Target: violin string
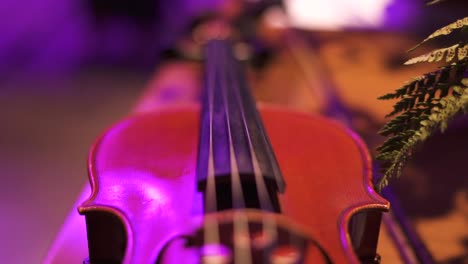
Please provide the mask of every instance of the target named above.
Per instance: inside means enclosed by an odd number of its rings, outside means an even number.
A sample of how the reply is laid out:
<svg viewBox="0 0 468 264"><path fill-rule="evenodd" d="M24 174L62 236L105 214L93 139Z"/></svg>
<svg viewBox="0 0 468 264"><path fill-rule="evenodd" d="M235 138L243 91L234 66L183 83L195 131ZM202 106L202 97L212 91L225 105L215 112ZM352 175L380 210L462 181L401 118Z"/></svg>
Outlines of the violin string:
<svg viewBox="0 0 468 264"><path fill-rule="evenodd" d="M332 96L328 86L324 85L323 79L323 75L318 72L318 64L322 63L317 54L310 52L301 38L297 37L293 34L294 39L287 39L286 44L286 48L289 50L294 62L297 64L299 69L302 73L305 78L306 82L309 86L313 96L319 102L321 111L325 108L328 103L332 100Z"/></svg>
<svg viewBox="0 0 468 264"><path fill-rule="evenodd" d="M220 83L222 95L224 102L227 125L231 171L231 187L233 208L237 209L234 213L233 234L234 232L234 255L235 263L240 263L251 264L252 262L248 221L247 217L244 212L245 204L240 177L237 165L237 162L232 141L231 127L229 117L228 99L227 94L227 89L236 87L228 87L228 83L226 79L229 65L229 51L227 45L222 45L221 48L223 48L220 60L223 77L221 75L222 85Z"/></svg>
<svg viewBox="0 0 468 264"><path fill-rule="evenodd" d="M241 113L250 153L251 155L251 160L253 168L257 193L261 209L269 211L274 211L271 199L267 191L266 184L255 150L253 146L252 139L247 123L245 111L240 92L238 92L236 97L239 107ZM271 213L262 214L262 237L268 241L262 241L262 243L267 242L265 243L276 241L278 236L276 220ZM241 79L242 69L237 63L233 66L232 77L233 81L240 80L239 89L248 89L243 78ZM266 246L265 244L260 246ZM242 83L244 85L241 87Z"/></svg>
<svg viewBox="0 0 468 264"><path fill-rule="evenodd" d="M229 65L229 61L227 60L228 52L227 47L223 47L223 53L221 57L221 62L222 64L220 68L225 70L222 71L223 76L220 78L222 81L221 87L223 102L226 118L227 130L229 145L229 150L231 171L231 185L233 189L232 193L233 199L233 208L240 209L245 208L245 200L243 196L243 192L235 153L233 144L229 109L228 96L228 89L232 89L234 87L228 87L228 83L226 79Z"/></svg>
<svg viewBox="0 0 468 264"><path fill-rule="evenodd" d="M216 84L216 74L217 68L214 60L207 59L205 62L206 72L207 91L207 95L209 119L209 145L207 183L207 190L206 194L207 198L205 201L205 207L207 212L213 212L217 210L216 190L215 177L214 159L213 152L213 122L214 100L214 92ZM218 52L217 47L213 46L206 51L212 54L207 54L207 57L215 58Z"/></svg>
<svg viewBox="0 0 468 264"><path fill-rule="evenodd" d="M247 136L247 140L251 157L251 161L254 173L255 182L258 198L260 204L260 208L264 210L273 211L273 206L267 191L266 186L265 180L263 177L262 173L256 153L253 146L252 140L248 126L246 118L245 111L240 92L237 92L236 95L237 102L241 113L244 130L245 135ZM239 80L242 73L240 68L237 64L233 65L232 64L231 79L234 82L238 81L238 89L245 89L248 87L241 87L242 83Z"/></svg>
<svg viewBox="0 0 468 264"><path fill-rule="evenodd" d="M217 208L216 191L215 176L213 154L213 108L214 100L213 96L215 84L215 77L217 68L214 64L214 60L205 60L205 65L207 88L206 86L207 91L209 112L209 149L207 181L207 188L205 200L205 212L215 212ZM209 220L205 219L204 222L204 241L208 244L212 243L215 244L219 244L220 240L219 233L219 225L214 217ZM212 53L206 57L214 58L217 53L216 46L205 51Z"/></svg>

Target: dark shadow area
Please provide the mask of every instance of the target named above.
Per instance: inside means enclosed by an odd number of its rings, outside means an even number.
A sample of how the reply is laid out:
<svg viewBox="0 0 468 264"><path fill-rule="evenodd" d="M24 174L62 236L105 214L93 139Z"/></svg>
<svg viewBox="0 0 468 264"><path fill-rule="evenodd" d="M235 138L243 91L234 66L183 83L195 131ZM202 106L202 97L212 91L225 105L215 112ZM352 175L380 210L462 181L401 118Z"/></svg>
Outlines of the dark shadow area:
<svg viewBox="0 0 468 264"><path fill-rule="evenodd" d="M392 183L408 216L415 218L435 217L444 215L454 209L455 194L462 191L467 191L468 185L466 166L468 162L468 116L463 116L455 120L444 133L438 133L433 137L428 139L417 151L408 165L402 177Z"/></svg>

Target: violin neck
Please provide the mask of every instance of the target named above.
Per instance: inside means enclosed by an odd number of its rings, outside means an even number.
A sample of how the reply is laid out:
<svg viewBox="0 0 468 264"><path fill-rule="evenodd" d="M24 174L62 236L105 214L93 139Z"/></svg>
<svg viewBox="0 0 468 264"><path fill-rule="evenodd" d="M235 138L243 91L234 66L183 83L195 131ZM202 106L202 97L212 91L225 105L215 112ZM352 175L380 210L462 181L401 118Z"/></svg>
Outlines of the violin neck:
<svg viewBox="0 0 468 264"><path fill-rule="evenodd" d="M245 74L240 63L234 56L231 43L227 40L212 40L206 44L204 52L204 83L197 171L198 188L204 195L206 212L217 211L229 209L256 208L271 211L280 211L277 195L278 191L282 192L284 188L284 182L271 146L262 123L254 101L250 93Z"/></svg>

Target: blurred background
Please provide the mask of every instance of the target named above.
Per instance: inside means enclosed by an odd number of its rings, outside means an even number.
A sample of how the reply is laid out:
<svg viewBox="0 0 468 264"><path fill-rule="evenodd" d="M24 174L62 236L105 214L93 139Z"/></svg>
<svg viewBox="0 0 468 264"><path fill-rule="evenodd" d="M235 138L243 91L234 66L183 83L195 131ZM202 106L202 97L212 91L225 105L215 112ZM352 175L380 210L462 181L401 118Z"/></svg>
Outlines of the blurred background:
<svg viewBox="0 0 468 264"><path fill-rule="evenodd" d="M3 239L0 243L0 257L2 263L40 263L45 257L50 246L87 181L86 164L87 151L94 140L104 129L130 112L142 94L163 60L167 60L167 50L185 35L194 18L209 11L216 11L229 0L142 0L138 1L118 0L110 1L88 0L1 0L0 5L0 186L0 233ZM267 5L281 3L292 25L319 41L315 46L316 57L326 66L329 77L344 103L370 117L377 126L368 129L368 134L375 134L384 117L391 109L391 102L380 102L375 98L397 88L409 79L434 68L433 66L400 66L411 56L404 52L436 29L466 15L467 8L465 0L452 0L427 8L424 0L291 0L277 1L247 0ZM419 181L403 180L395 185L407 214L427 245L439 262L452 263L466 254L466 210L461 217L452 215L457 200L466 201L466 172L461 172L468 143L466 139L450 144L443 140L434 139L409 168ZM299 96L269 95L261 90L258 95L263 100L292 104ZM449 130L446 138L467 138L463 119L457 125L457 129ZM433 148L455 155L444 163L441 157L433 155ZM456 228L451 231L448 222L438 223L446 218ZM452 244L446 250L439 247L448 241ZM439 169L428 169L435 159ZM275 24L275 15L269 21Z"/></svg>

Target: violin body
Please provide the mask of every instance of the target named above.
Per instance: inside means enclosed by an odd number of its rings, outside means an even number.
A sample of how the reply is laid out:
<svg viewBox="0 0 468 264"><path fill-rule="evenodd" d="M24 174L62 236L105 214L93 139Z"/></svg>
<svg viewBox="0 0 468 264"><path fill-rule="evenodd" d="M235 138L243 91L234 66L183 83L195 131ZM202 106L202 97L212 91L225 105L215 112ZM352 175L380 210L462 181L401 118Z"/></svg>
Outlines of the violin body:
<svg viewBox="0 0 468 264"><path fill-rule="evenodd" d="M92 190L92 196L79 207L79 213L86 215L90 259L90 263L151 263L191 263L183 252L184 243L174 244L174 240L191 235L192 231L200 229L200 220L209 216L203 214L202 198L196 187L196 168L200 123L200 106L196 104L181 106L169 106L150 112L136 114L113 126L94 144L89 157L89 172ZM325 118L288 110L284 108L260 105L258 109L286 183L286 191L278 196L282 211L277 221L287 228L291 227L305 236L312 237L326 253L332 263L360 263L358 257L354 251L351 239L355 240L348 228L352 216L358 212L381 212L389 209L389 203L372 190L370 158L366 148L357 136L342 126ZM299 263L327 263L323 256L310 249ZM263 213L259 211L251 213L250 220ZM267 216L276 217L274 213L264 212ZM372 239L377 240L378 228ZM235 263L229 261L205 263ZM356 240L364 240L361 233Z"/></svg>

